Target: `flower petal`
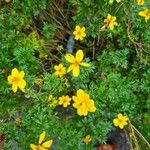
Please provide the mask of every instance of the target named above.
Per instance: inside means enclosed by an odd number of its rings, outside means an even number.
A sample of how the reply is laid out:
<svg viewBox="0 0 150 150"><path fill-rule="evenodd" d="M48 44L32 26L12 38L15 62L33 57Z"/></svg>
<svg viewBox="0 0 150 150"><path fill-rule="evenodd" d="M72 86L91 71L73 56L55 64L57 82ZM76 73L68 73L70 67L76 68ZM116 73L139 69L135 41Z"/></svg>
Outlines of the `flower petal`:
<svg viewBox="0 0 150 150"><path fill-rule="evenodd" d="M73 68L73 76L75 77L79 76L80 70L79 66L77 66Z"/></svg>
<svg viewBox="0 0 150 150"><path fill-rule="evenodd" d="M21 91L25 92L24 87L25 89L26 83L26 81L25 80L21 80L20 84L19 82L19 87Z"/></svg>
<svg viewBox="0 0 150 150"><path fill-rule="evenodd" d="M11 73L12 73L12 76L18 76L19 73L17 69L15 68L14 68Z"/></svg>
<svg viewBox="0 0 150 150"><path fill-rule="evenodd" d="M73 68L73 65L70 65L67 71L67 72L71 72L69 71L73 70L74 66Z"/></svg>
<svg viewBox="0 0 150 150"><path fill-rule="evenodd" d="M39 147L33 144L30 144L31 149L33 150L37 150L38 148Z"/></svg>
<svg viewBox="0 0 150 150"><path fill-rule="evenodd" d="M123 117L123 116L120 112L118 115L118 119L122 119Z"/></svg>
<svg viewBox="0 0 150 150"><path fill-rule="evenodd" d="M90 64L82 62L81 64L80 62L80 65L86 67L90 67Z"/></svg>
<svg viewBox="0 0 150 150"><path fill-rule="evenodd" d="M75 59L73 55L71 54L66 54L65 58L68 62L73 63L74 63Z"/></svg>
<svg viewBox="0 0 150 150"><path fill-rule="evenodd" d="M124 126L123 124L119 124L119 126L122 130Z"/></svg>
<svg viewBox="0 0 150 150"><path fill-rule="evenodd" d="M85 32L85 27L83 27L81 28L82 32Z"/></svg>
<svg viewBox="0 0 150 150"><path fill-rule="evenodd" d="M41 145L45 148L50 148L53 142L53 140L50 140L45 142Z"/></svg>
<svg viewBox="0 0 150 150"><path fill-rule="evenodd" d="M44 130L40 135L39 140L39 146L41 144L45 137L46 133Z"/></svg>
<svg viewBox="0 0 150 150"><path fill-rule="evenodd" d="M119 122L118 123L118 119L113 119L113 122L114 126L118 126Z"/></svg>
<svg viewBox="0 0 150 150"><path fill-rule="evenodd" d="M77 97L83 99L85 94L83 90L82 89L78 89L80 90L77 90Z"/></svg>
<svg viewBox="0 0 150 150"><path fill-rule="evenodd" d="M23 78L25 74L24 71L21 71L19 74L20 77Z"/></svg>
<svg viewBox="0 0 150 150"><path fill-rule="evenodd" d="M12 88L13 92L16 93L18 88L18 86L14 84L13 83Z"/></svg>
<svg viewBox="0 0 150 150"><path fill-rule="evenodd" d="M78 50L76 53L76 59L79 63L80 62L83 60L84 55L82 50Z"/></svg>
<svg viewBox="0 0 150 150"><path fill-rule="evenodd" d="M9 75L7 79L9 84L12 84L12 78L13 78L10 74L10 77Z"/></svg>

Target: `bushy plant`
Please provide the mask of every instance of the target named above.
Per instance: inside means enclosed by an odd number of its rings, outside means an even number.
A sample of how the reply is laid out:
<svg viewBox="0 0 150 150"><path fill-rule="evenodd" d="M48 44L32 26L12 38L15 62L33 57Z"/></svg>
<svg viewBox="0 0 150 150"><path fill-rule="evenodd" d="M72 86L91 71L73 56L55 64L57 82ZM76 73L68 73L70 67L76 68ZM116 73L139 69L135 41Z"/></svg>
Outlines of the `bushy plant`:
<svg viewBox="0 0 150 150"><path fill-rule="evenodd" d="M118 128L122 128L126 125L125 129L128 133L130 142L136 141L132 148L140 149L144 145L148 150L150 135L150 129L149 125L150 121L150 66L149 62L150 56L150 34L149 30L150 12L150 2L147 0L143 3L138 1L116 1L106 0L102 1L96 0L73 0L67 1L63 0L59 1L47 0L40 1L36 0L30 1L12 0L6 1L0 2L0 56L1 60L0 71L0 136L5 135L1 142L5 140L4 149L24 150L41 146L47 149L51 146L52 149L65 150L69 149L74 150L94 149L99 144L106 143L109 132ZM122 123L116 123L118 113L124 119ZM62 15L67 22L63 23ZM44 146L44 140L49 142L45 142L48 147ZM134 132L135 136L131 136ZM142 138L142 142L138 139ZM43 134L46 133L46 138Z"/></svg>

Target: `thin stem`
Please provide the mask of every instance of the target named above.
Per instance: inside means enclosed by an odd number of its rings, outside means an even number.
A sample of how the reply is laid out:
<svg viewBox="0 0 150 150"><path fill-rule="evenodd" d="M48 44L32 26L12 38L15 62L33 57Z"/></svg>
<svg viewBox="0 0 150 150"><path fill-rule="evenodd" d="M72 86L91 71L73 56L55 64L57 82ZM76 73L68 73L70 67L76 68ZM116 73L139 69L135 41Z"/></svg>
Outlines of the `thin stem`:
<svg viewBox="0 0 150 150"><path fill-rule="evenodd" d="M148 146L150 149L150 144L145 138L136 128L134 128L136 127L131 124L133 129L136 131L145 142Z"/></svg>

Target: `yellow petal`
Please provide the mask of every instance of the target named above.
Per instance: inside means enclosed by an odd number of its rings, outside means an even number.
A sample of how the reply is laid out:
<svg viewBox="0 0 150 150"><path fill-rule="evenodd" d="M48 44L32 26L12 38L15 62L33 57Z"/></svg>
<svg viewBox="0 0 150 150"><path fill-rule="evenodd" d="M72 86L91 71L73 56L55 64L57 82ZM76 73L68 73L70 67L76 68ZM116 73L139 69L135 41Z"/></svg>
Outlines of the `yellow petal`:
<svg viewBox="0 0 150 150"><path fill-rule="evenodd" d="M75 67L73 69L73 76L76 77L79 75L80 71L80 70L79 66Z"/></svg>
<svg viewBox="0 0 150 150"><path fill-rule="evenodd" d="M111 20L109 19L111 19L111 15L109 14L108 13L107 19Z"/></svg>
<svg viewBox="0 0 150 150"><path fill-rule="evenodd" d="M71 54L66 54L65 58L68 62L73 63L75 60L74 56Z"/></svg>
<svg viewBox="0 0 150 150"><path fill-rule="evenodd" d="M12 84L12 79L13 77L11 76L12 75L8 76L7 80L8 78L8 83L11 84Z"/></svg>
<svg viewBox="0 0 150 150"><path fill-rule="evenodd" d="M76 59L79 63L80 62L83 60L84 55L82 50L78 50L76 53Z"/></svg>
<svg viewBox="0 0 150 150"><path fill-rule="evenodd" d="M18 72L19 73L17 69L15 67L12 71L12 76L18 76Z"/></svg>
<svg viewBox="0 0 150 150"><path fill-rule="evenodd" d="M82 62L81 64L80 62L80 65L86 67L90 67L90 64Z"/></svg>
<svg viewBox="0 0 150 150"><path fill-rule="evenodd" d="M124 126L123 124L119 124L119 126L122 130Z"/></svg>
<svg viewBox="0 0 150 150"><path fill-rule="evenodd" d="M45 142L41 145L45 148L50 148L52 144L53 140L50 140Z"/></svg>
<svg viewBox="0 0 150 150"><path fill-rule="evenodd" d="M122 119L123 117L123 116L120 112L118 115L118 119Z"/></svg>
<svg viewBox="0 0 150 150"><path fill-rule="evenodd" d="M113 119L113 124L116 126L118 126L118 119Z"/></svg>
<svg viewBox="0 0 150 150"><path fill-rule="evenodd" d="M79 30L80 28L80 26L78 24L75 28L75 30Z"/></svg>
<svg viewBox="0 0 150 150"><path fill-rule="evenodd" d="M75 36L75 40L79 40L80 38L80 36Z"/></svg>
<svg viewBox="0 0 150 150"><path fill-rule="evenodd" d="M21 81L18 86L19 86L20 90L24 92L25 92L24 87L25 89L26 83L26 81L25 80L21 80Z"/></svg>
<svg viewBox="0 0 150 150"><path fill-rule="evenodd" d="M40 135L39 140L39 146L41 144L45 137L46 133L44 130Z"/></svg>
<svg viewBox="0 0 150 150"><path fill-rule="evenodd" d="M83 98L85 94L83 90L82 89L78 89L80 90L77 90L77 97L83 99Z"/></svg>
<svg viewBox="0 0 150 150"><path fill-rule="evenodd" d="M25 74L24 71L21 71L19 74L20 77L23 78Z"/></svg>
<svg viewBox="0 0 150 150"><path fill-rule="evenodd" d="M148 11L148 9L143 10L145 11L140 11L139 14L140 16L145 17Z"/></svg>
<svg viewBox="0 0 150 150"><path fill-rule="evenodd" d="M82 32L85 32L85 27L82 27L81 31L82 29Z"/></svg>
<svg viewBox="0 0 150 150"><path fill-rule="evenodd" d="M38 148L39 147L33 144L30 144L31 149L33 150L37 150Z"/></svg>
<svg viewBox="0 0 150 150"><path fill-rule="evenodd" d="M14 93L17 92L18 86L14 84L12 85L12 89Z"/></svg>
<svg viewBox="0 0 150 150"><path fill-rule="evenodd" d="M58 70L58 66L54 66L54 69L57 70Z"/></svg>
<svg viewBox="0 0 150 150"><path fill-rule="evenodd" d="M73 70L74 66L73 68L73 65L70 65L67 71L67 72L71 72L69 71Z"/></svg>

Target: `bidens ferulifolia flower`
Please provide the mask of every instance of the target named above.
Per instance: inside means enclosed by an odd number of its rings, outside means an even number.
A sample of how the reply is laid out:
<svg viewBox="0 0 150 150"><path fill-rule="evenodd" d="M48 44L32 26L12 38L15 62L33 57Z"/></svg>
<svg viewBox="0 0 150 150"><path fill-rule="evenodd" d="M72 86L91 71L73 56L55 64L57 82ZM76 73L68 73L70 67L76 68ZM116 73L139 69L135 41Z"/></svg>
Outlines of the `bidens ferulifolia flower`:
<svg viewBox="0 0 150 150"><path fill-rule="evenodd" d="M115 0L109 0L109 4L112 4L114 1ZM117 3L121 2L121 0L116 0Z"/></svg>
<svg viewBox="0 0 150 150"><path fill-rule="evenodd" d="M38 145L30 144L31 149L34 150L49 150L50 146L51 147L53 140L49 140L45 142L43 142L43 141L45 137L46 133L44 130L40 135L38 143Z"/></svg>
<svg viewBox="0 0 150 150"><path fill-rule="evenodd" d="M61 77L66 74L66 68L62 65L64 64L59 64L58 66L54 66L55 71L55 75Z"/></svg>
<svg viewBox="0 0 150 150"><path fill-rule="evenodd" d="M73 105L73 107L77 109L77 114L81 116L87 116L88 114L88 112L95 112L96 110L96 106L95 108L94 102L91 98L90 100L89 94L88 94L81 89L80 88L77 92L77 96L73 96L72 98L74 102Z"/></svg>
<svg viewBox="0 0 150 150"><path fill-rule="evenodd" d="M123 116L120 112L117 117L119 118L115 118L113 121L114 126L116 126L117 128L117 126L122 129L125 128L123 127L129 123L127 123L128 119L127 116Z"/></svg>
<svg viewBox="0 0 150 150"><path fill-rule="evenodd" d="M83 40L83 39L86 35L85 31L85 27L76 26L75 28L75 32L74 30L73 35L74 35L76 40Z"/></svg>
<svg viewBox="0 0 150 150"><path fill-rule="evenodd" d="M113 30L115 25L116 27L118 25L116 21L116 17L114 16L110 16L112 15L108 14L106 19L104 19L104 23L106 23L104 26L103 25L101 29L110 28L108 29Z"/></svg>
<svg viewBox="0 0 150 150"><path fill-rule="evenodd" d="M11 75L9 76L8 77L8 83L11 84L12 84L12 88L13 92L16 92L18 88L22 91L25 92L25 89L24 89L26 85L26 81L23 79L25 74L24 71L20 71L20 72L15 68L11 71Z"/></svg>
<svg viewBox="0 0 150 150"><path fill-rule="evenodd" d="M137 0L137 4L140 5L144 5L145 0Z"/></svg>
<svg viewBox="0 0 150 150"><path fill-rule="evenodd" d="M67 72L73 71L73 76L76 77L79 75L80 71L80 66L88 67L91 66L87 63L82 62L84 55L82 50L78 50L76 53L76 54L75 58L72 54L66 54L65 58L70 64L71 62L71 64L68 69Z"/></svg>
<svg viewBox="0 0 150 150"><path fill-rule="evenodd" d="M139 12L139 15L142 17L144 17L146 22L150 19L150 10L146 9L144 10Z"/></svg>
<svg viewBox="0 0 150 150"><path fill-rule="evenodd" d="M92 139L90 135L86 135L83 140L86 145L88 145L91 141Z"/></svg>
<svg viewBox="0 0 150 150"><path fill-rule="evenodd" d="M68 107L66 106L70 105L71 98L68 96L61 96L63 97L59 97L59 102L58 103L59 105L63 105L63 107Z"/></svg>

